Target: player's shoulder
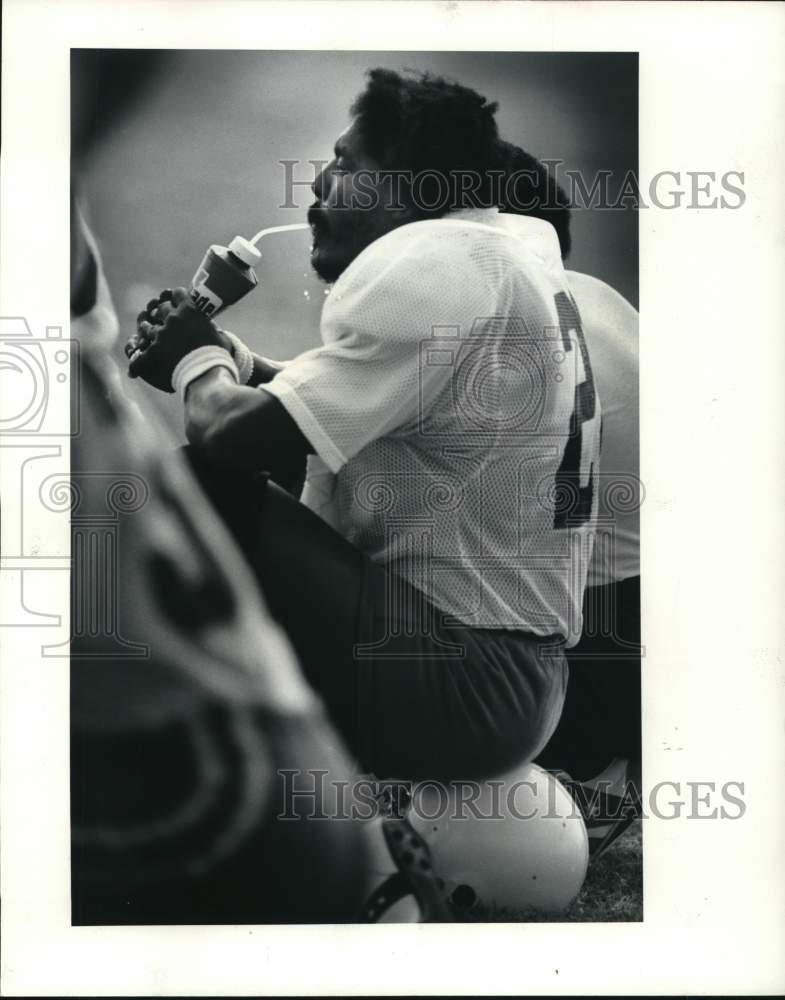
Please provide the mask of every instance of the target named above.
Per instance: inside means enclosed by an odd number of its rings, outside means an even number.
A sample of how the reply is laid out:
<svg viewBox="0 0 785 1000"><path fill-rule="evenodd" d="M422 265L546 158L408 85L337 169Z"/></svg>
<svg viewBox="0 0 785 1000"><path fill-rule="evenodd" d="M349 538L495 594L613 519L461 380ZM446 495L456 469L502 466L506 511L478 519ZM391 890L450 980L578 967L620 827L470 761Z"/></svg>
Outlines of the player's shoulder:
<svg viewBox="0 0 785 1000"><path fill-rule="evenodd" d="M336 320L361 308L367 313L393 309L397 314L436 307L448 314L472 307L481 311L492 309L493 289L485 278L478 263L474 240L477 234L461 226L456 227L441 219L427 219L401 225L375 240L358 255L336 282L325 305L323 320Z"/></svg>
<svg viewBox="0 0 785 1000"><path fill-rule="evenodd" d="M367 247L352 264L350 270L366 270L378 262L383 262L388 266L393 264L414 269L443 262L459 265L470 260L472 248L483 239L488 239L488 232L482 227L470 224L468 220L449 216L431 219L423 219L401 225L380 237Z"/></svg>
<svg viewBox="0 0 785 1000"><path fill-rule="evenodd" d="M414 221L400 226L380 237L363 250L342 275L335 287L344 296L352 290L370 284L392 287L404 284L411 289L439 291L441 295L458 295L470 287L481 288L492 297L511 276L536 278L542 267L561 270L561 261L555 229L541 220L505 216L496 209L477 209L453 212L439 218Z"/></svg>
<svg viewBox="0 0 785 1000"><path fill-rule="evenodd" d="M565 278L585 323L592 319L603 320L615 326L623 326L637 331L638 312L626 298L609 284L591 275L571 270L565 270Z"/></svg>
<svg viewBox="0 0 785 1000"><path fill-rule="evenodd" d="M439 257L480 261L484 255L501 256L522 265L528 256L549 266L561 259L557 234L549 223L539 219L502 213L496 207L454 211L435 219L420 220L397 228L378 241L380 252L415 249Z"/></svg>
<svg viewBox="0 0 785 1000"><path fill-rule="evenodd" d="M620 356L626 356L630 364L636 363L639 328L638 312L625 297L605 282L595 277L575 271L565 271L567 284L577 306L583 328L592 351L606 350Z"/></svg>

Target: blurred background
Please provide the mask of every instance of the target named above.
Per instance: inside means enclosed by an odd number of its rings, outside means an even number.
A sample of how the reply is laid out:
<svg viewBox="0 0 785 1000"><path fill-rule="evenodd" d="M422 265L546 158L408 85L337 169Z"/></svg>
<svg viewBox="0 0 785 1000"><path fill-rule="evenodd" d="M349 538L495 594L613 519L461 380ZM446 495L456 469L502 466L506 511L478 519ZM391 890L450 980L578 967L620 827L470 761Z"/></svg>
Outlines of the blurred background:
<svg viewBox="0 0 785 1000"><path fill-rule="evenodd" d="M411 68L448 76L498 102L499 134L539 158L565 161L560 170L581 171L589 184L598 171L612 171L611 191L618 192L627 171L637 171L638 137L637 53L388 52L179 50L157 52L153 63L129 62L127 50L72 50L72 67L90 66L94 79L88 88L72 87L72 99L97 117L122 67L147 77L135 100L120 111L111 103L111 119L86 160L80 183L89 221L101 248L120 323L119 363L125 368L122 344L134 330L137 312L164 287L188 284L208 244L225 244L238 233L249 238L262 227L303 221L312 196L305 186L295 188L296 208L281 208L287 198L283 160L299 160L294 179L312 181L311 159L330 159L334 140L348 122L348 107L364 84L364 72L370 67ZM255 352L286 359L319 343L319 319L326 289L309 268L310 232L300 231L263 239L258 289L220 318L221 325L239 334ZM638 307L638 232L636 209L594 209L573 212L573 249L566 266L604 279ZM155 406L177 439L183 439L181 406L175 398L128 379L129 391L146 407Z"/></svg>

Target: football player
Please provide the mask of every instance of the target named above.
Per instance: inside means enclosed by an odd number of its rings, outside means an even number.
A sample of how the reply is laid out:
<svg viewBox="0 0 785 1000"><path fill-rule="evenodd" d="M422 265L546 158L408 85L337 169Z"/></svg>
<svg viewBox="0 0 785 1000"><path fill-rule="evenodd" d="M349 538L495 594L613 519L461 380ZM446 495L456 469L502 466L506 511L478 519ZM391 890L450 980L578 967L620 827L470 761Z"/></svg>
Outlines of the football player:
<svg viewBox="0 0 785 1000"><path fill-rule="evenodd" d="M583 593L596 521L601 413L589 356L553 225L544 219L500 214L491 187L501 161L494 105L468 88L429 76L375 69L352 108L352 120L336 141L333 158L315 180L308 218L313 230L312 267L332 287L320 320L322 344L278 369L257 358L193 307L185 288L163 293L140 314L137 333L127 345L131 375L181 394L193 464L259 577L273 613L288 634L308 677L362 766L380 775L435 778L493 775L536 756L548 741L562 711L567 675L565 651L580 638ZM302 503L286 491L308 460Z"/></svg>

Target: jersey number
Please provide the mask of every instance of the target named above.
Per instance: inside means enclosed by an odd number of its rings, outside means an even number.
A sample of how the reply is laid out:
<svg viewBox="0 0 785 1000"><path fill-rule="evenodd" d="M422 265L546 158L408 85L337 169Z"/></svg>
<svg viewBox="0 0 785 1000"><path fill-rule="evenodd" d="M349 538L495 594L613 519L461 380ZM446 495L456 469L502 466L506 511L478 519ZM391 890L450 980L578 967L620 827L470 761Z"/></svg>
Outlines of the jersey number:
<svg viewBox="0 0 785 1000"><path fill-rule="evenodd" d="M564 353L573 351L573 332L580 349L579 381L575 389L574 409L570 421L569 436L560 465L555 477L556 510L554 516L554 529L578 527L591 519L594 490L594 478L593 449L588 447L584 456L585 437L583 425L595 417L596 398L589 356L586 347L579 314L576 305L566 293L560 292L554 295ZM594 434L589 432L587 444L593 444Z"/></svg>

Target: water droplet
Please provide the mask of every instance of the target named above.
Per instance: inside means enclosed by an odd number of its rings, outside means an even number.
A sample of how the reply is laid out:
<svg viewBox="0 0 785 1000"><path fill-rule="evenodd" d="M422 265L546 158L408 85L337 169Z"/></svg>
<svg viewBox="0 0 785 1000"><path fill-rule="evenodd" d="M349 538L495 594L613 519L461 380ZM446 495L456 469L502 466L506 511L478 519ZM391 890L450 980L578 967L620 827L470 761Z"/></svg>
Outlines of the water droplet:
<svg viewBox="0 0 785 1000"><path fill-rule="evenodd" d="M310 294L308 290L304 290L303 294L306 299L308 299L310 298Z"/></svg>

